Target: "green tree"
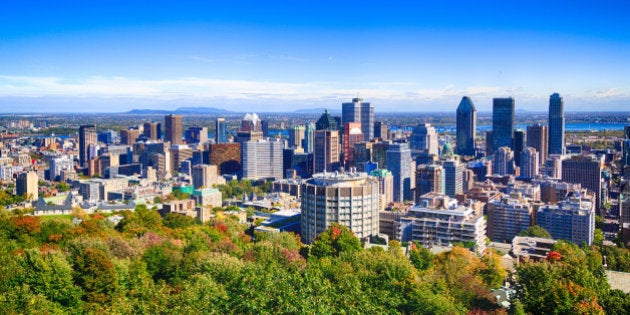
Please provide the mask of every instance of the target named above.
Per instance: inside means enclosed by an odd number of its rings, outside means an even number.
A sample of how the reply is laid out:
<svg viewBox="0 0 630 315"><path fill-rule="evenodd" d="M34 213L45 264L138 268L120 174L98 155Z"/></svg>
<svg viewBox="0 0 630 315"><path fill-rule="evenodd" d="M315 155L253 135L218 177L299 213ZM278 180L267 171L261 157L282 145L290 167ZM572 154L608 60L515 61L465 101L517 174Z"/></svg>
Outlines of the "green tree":
<svg viewBox="0 0 630 315"><path fill-rule="evenodd" d="M100 303L106 303L110 302L111 298L116 292L118 288L117 275L113 263L103 251L95 248L86 248L82 254L75 258L75 276L77 283L85 290L85 299L87 302Z"/></svg>
<svg viewBox="0 0 630 315"><path fill-rule="evenodd" d="M349 252L360 251L362 248L361 243L347 227L334 223L329 229L318 235L312 245L310 253L316 257L337 256L343 252Z"/></svg>
<svg viewBox="0 0 630 315"><path fill-rule="evenodd" d="M433 266L433 261L434 257L430 250L415 242L411 246L411 251L409 252L409 256L410 260L417 270L422 271L429 269Z"/></svg>
<svg viewBox="0 0 630 315"><path fill-rule="evenodd" d="M517 235L521 236L536 237L547 238L552 238L549 232L547 231L543 228L537 225L528 228L522 231Z"/></svg>

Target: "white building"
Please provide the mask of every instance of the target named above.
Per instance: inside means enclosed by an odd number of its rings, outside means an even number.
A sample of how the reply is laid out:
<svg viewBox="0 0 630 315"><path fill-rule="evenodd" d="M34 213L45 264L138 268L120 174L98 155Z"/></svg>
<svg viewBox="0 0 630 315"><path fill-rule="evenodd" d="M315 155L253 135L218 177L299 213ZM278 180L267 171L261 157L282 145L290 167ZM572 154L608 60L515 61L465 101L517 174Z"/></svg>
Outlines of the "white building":
<svg viewBox="0 0 630 315"><path fill-rule="evenodd" d="M241 160L242 165L243 179L249 179L274 178L279 179L283 178L283 147L282 142L276 141L259 140L255 141L246 141L241 144L242 146L241 150L242 156Z"/></svg>

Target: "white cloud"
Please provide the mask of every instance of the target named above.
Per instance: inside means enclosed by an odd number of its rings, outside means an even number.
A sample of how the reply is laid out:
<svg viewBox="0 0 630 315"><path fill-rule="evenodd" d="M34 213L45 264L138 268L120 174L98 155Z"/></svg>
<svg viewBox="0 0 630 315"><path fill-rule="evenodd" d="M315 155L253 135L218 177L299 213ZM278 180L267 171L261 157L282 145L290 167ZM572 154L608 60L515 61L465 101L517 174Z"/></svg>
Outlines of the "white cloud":
<svg viewBox="0 0 630 315"><path fill-rule="evenodd" d="M425 87L413 82L310 82L294 83L248 80L231 80L211 78L187 77L173 79L151 80L114 77L93 76L77 80L70 80L54 77L44 77L0 75L0 94L4 97L40 97L123 98L153 100L158 102L177 100L204 101L218 100L245 101L252 104L263 103L256 100L272 101L278 104L313 104L347 99L358 96L382 104L410 104L406 106L423 105L438 105L451 104L454 108L462 96L471 96L475 103L487 108L491 102L491 98L506 95L515 97L519 104L535 104L542 109L545 105L548 95L528 91L522 87L482 86L461 87L451 84L440 87ZM570 98L583 101L602 99L609 101L617 98L627 100L630 88L611 88L598 91L579 94L566 93ZM201 61L201 57L190 56Z"/></svg>

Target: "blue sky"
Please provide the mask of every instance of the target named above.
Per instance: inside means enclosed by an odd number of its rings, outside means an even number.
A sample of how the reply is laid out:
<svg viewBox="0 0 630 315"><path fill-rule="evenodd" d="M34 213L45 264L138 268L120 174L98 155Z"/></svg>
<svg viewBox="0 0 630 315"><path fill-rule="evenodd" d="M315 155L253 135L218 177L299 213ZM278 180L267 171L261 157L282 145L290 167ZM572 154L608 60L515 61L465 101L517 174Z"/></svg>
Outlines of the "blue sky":
<svg viewBox="0 0 630 315"><path fill-rule="evenodd" d="M630 23L627 18L630 3L609 1L535 1L512 3L505 1L382 2L346 1L227 1L220 3L205 1L97 1L30 1L6 0L0 12L0 105L2 112L77 111L117 112L137 108L170 108L182 106L209 106L241 111L287 111L302 108L339 107L340 103L358 95L374 103L376 111L454 111L463 95L470 95L480 111L490 110L492 97L514 96L518 109L534 111L546 110L550 93L558 92L564 97L566 110L627 110L630 106Z"/></svg>

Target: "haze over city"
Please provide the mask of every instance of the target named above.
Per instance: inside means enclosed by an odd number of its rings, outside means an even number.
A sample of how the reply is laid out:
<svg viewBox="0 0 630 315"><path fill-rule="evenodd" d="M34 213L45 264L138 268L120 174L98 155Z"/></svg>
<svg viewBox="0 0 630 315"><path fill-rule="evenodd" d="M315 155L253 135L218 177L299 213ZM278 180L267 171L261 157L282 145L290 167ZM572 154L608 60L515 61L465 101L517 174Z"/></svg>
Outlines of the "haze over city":
<svg viewBox="0 0 630 315"><path fill-rule="evenodd" d="M212 107L244 112L290 111L313 108L333 108L357 95L371 101L383 112L454 111L463 95L471 96L479 111L490 111L493 97L515 97L517 110L547 111L549 94L559 92L564 97L567 111L612 111L627 110L630 98L630 87L627 81L630 25L627 20L628 2L617 1L603 3L562 1L555 2L537 1L520 4L490 1L425 3L407 2L382 3L350 2L257 2L241 1L222 4L190 1L138 3L126 1L108 1L103 3L59 1L53 6L35 2L11 1L0 10L0 106L4 112L122 112L137 108L168 109L187 106Z"/></svg>

